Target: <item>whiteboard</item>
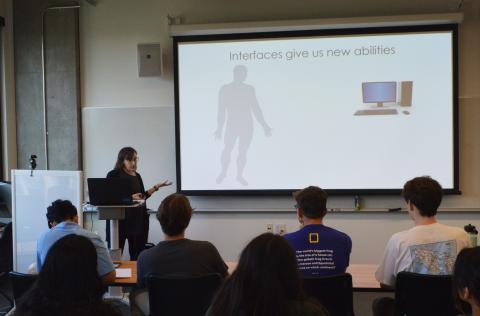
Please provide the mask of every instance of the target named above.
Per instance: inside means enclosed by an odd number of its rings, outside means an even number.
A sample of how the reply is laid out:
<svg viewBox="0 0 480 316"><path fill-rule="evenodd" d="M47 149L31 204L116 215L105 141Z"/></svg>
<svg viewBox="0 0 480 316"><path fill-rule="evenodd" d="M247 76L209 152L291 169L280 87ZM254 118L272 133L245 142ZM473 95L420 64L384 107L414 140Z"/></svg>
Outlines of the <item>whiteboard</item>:
<svg viewBox="0 0 480 316"><path fill-rule="evenodd" d="M175 134L174 107L85 107L82 111L83 151L83 165L85 178L84 185L85 199L88 200L88 192L85 179L92 177L105 177L108 172L113 169L119 150L123 147L130 146L136 149L139 157L138 166L138 172L142 177L146 189L163 180L169 180L174 183L169 187L162 188L147 201L147 207L156 210L164 197L176 191L175 162Z"/></svg>
<svg viewBox="0 0 480 316"><path fill-rule="evenodd" d="M77 211L80 212L82 199L82 171L71 171L35 170L32 177L29 170L12 170L12 212L13 234L13 255L14 271L26 273L30 265L36 261L36 242L41 233L48 230L48 226L46 216L46 208L54 201L58 199L65 199L69 200L77 207ZM80 226L82 217L79 215Z"/></svg>

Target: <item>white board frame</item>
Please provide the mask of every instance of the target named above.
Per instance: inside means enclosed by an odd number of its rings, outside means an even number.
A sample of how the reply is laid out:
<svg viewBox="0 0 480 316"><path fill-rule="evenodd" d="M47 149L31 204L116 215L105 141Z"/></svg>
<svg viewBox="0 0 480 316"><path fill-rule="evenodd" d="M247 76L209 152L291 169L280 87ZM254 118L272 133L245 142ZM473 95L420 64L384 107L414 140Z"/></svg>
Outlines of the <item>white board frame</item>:
<svg viewBox="0 0 480 316"><path fill-rule="evenodd" d="M81 214L82 196L82 171L35 170L32 177L30 170L12 170L11 174L12 184L12 222L13 244L13 267L15 272L28 273L28 268L32 263L36 262L36 242L41 233L48 229L46 218L46 209L55 199L68 199L76 206L79 213L79 223L82 227L83 221Z"/></svg>

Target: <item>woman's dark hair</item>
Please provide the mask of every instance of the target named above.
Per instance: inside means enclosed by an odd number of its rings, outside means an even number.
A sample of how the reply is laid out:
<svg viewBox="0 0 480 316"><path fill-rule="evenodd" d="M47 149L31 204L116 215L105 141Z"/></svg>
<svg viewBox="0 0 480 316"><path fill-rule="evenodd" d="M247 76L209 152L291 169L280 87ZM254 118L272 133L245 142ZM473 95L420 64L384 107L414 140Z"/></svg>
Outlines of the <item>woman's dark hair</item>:
<svg viewBox="0 0 480 316"><path fill-rule="evenodd" d="M161 226L162 230L166 235L171 236L175 236L181 234L188 227L192 214L193 210L187 197L182 194L171 194L164 199L161 203L158 209L156 216Z"/></svg>
<svg viewBox="0 0 480 316"><path fill-rule="evenodd" d="M18 305L16 314L21 315L116 315L101 299L106 290L102 284L97 271L97 254L94 246L88 238L72 234L59 239L49 250L38 278L30 290L22 296Z"/></svg>
<svg viewBox="0 0 480 316"><path fill-rule="evenodd" d="M454 294L456 298L457 306L462 311L464 306L458 292L467 288L471 296L476 303L476 304L480 305L480 247L475 247L473 248L463 248L458 255L455 263L454 270L453 282Z"/></svg>
<svg viewBox="0 0 480 316"><path fill-rule="evenodd" d="M270 233L265 233L253 239L241 253L237 268L225 282L218 293L211 306L209 315L220 316L254 315L259 316L282 316L287 314L287 301L304 299L301 279L297 269L296 258L293 250L284 238Z"/></svg>
<svg viewBox="0 0 480 316"><path fill-rule="evenodd" d="M117 160L114 167L115 170L121 170L123 167L125 159L130 161L133 160L134 155L138 153L136 151L134 148L130 147L123 147L119 152L117 158Z"/></svg>

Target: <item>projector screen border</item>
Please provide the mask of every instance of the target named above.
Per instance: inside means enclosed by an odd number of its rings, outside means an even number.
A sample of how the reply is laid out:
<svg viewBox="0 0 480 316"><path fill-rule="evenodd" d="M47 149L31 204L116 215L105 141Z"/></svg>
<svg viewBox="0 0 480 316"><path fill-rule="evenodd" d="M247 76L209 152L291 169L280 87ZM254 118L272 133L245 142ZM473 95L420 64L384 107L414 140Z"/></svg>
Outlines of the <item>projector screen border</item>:
<svg viewBox="0 0 480 316"><path fill-rule="evenodd" d="M444 31L452 31L452 110L453 128L452 132L453 138L453 187L444 189L443 193L449 195L460 195L459 180L459 107L458 97L459 93L458 62L458 23L443 24L396 26L331 29L326 28L320 29L293 31L259 32L242 33L177 36L173 36L174 68L175 127L176 169L177 180L176 185L177 192L190 196L284 196L289 195L298 189L238 190L186 190L182 189L180 145L179 88L178 76L179 78L178 49L179 44L190 42L255 39L274 38L288 38L317 36L348 35L392 34L399 33L414 33ZM330 189L325 190L331 195L397 195L401 194L401 189Z"/></svg>

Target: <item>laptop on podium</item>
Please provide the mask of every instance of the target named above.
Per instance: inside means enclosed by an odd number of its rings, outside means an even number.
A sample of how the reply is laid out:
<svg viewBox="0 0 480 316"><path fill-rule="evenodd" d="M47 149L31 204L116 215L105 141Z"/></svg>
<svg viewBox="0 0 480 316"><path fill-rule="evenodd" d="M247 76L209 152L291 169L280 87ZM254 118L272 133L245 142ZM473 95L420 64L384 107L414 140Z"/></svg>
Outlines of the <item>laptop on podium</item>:
<svg viewBox="0 0 480 316"><path fill-rule="evenodd" d="M102 206L129 205L137 204L132 199L131 184L128 178L88 178L87 181L89 196L89 202L91 205Z"/></svg>

